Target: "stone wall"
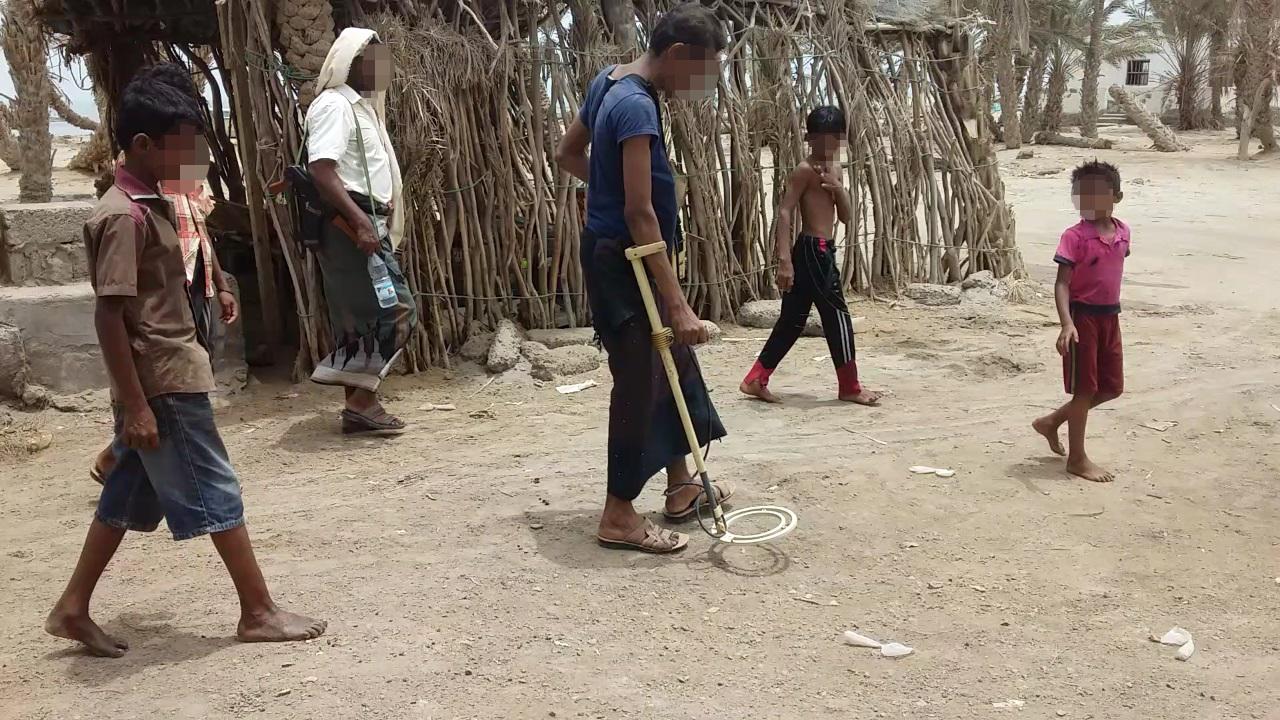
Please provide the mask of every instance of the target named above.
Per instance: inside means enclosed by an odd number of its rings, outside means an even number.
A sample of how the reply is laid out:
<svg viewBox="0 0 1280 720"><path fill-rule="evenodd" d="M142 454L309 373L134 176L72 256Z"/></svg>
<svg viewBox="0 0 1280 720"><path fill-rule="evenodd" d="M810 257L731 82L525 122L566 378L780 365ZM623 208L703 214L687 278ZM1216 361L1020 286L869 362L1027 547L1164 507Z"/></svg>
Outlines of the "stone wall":
<svg viewBox="0 0 1280 720"><path fill-rule="evenodd" d="M38 204L11 204L0 206L0 285L34 286L45 285L63 285L88 280L86 255L83 240L83 226L93 207L91 203L80 201L69 201Z"/></svg>
<svg viewBox="0 0 1280 720"><path fill-rule="evenodd" d="M9 358L0 369L7 375L17 374L17 358L25 356L26 366L25 381L61 394L69 394L108 387L109 383L99 348L94 321L96 301L92 288L87 282L67 285L32 287L0 287L0 336L0 359ZM219 323L214 332L214 366L220 377L244 367L244 345L240 322L227 328ZM6 388L0 377L0 395L19 396L21 389Z"/></svg>

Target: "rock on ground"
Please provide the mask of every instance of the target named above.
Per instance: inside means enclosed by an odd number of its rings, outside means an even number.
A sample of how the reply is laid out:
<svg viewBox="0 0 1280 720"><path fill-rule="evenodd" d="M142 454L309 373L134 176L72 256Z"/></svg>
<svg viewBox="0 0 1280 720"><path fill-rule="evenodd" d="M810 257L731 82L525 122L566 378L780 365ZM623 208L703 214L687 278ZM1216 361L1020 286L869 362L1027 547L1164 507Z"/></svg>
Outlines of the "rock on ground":
<svg viewBox="0 0 1280 720"><path fill-rule="evenodd" d="M765 329L772 329L781 315L781 300L765 300L746 303L739 309L738 318L739 324L745 327ZM809 315L803 335L809 337L823 336L820 316L815 309Z"/></svg>
<svg viewBox="0 0 1280 720"><path fill-rule="evenodd" d="M473 330L466 341L460 349L460 354L464 359L475 362L485 362L494 339L494 333Z"/></svg>
<svg viewBox="0 0 1280 720"><path fill-rule="evenodd" d="M548 329L540 330L531 330L528 334L530 340L541 344L550 349L556 349L569 346L575 346L590 345L594 339L595 333L593 328L585 328Z"/></svg>
<svg viewBox="0 0 1280 720"><path fill-rule="evenodd" d="M1031 159L1035 157L1034 151L1029 149L1021 150L1017 155L1017 159L1022 160Z"/></svg>
<svg viewBox="0 0 1280 720"><path fill-rule="evenodd" d="M49 398L49 406L57 411L72 413L85 413L110 409L110 398L107 390L91 390L73 395L54 395Z"/></svg>
<svg viewBox="0 0 1280 720"><path fill-rule="evenodd" d="M715 323L704 319L702 322L708 333L708 343L714 343L720 340L723 335L721 328Z"/></svg>
<svg viewBox="0 0 1280 720"><path fill-rule="evenodd" d="M521 344L524 340L523 331L512 321L505 319L500 322L488 352L486 362L486 367L490 372L497 373L505 372L513 368L519 360L521 355Z"/></svg>
<svg viewBox="0 0 1280 720"><path fill-rule="evenodd" d="M984 270L972 274L962 282L962 289L967 290L977 288L992 290L996 288L999 284L992 271L988 270Z"/></svg>
<svg viewBox="0 0 1280 720"><path fill-rule="evenodd" d="M600 367L601 355L592 345L568 345L553 349L534 341L528 341L521 344L521 354L531 362L530 374L534 379L547 381L560 377L576 375L592 371Z"/></svg>
<svg viewBox="0 0 1280 720"><path fill-rule="evenodd" d="M906 297L926 306L941 306L956 305L960 303L962 297L961 288L954 286L923 283L916 283L908 286L905 292Z"/></svg>
<svg viewBox="0 0 1280 720"><path fill-rule="evenodd" d="M49 405L50 395L47 389L43 386L32 384L28 384L23 390L21 398L22 405L26 408L34 410L43 409Z"/></svg>

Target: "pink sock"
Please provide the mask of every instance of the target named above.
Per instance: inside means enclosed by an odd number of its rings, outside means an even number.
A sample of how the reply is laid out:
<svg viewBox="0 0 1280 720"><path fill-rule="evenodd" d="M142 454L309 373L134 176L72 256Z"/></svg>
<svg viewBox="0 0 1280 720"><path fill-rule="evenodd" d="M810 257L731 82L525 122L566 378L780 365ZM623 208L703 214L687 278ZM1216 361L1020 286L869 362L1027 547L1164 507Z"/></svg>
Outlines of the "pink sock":
<svg viewBox="0 0 1280 720"><path fill-rule="evenodd" d="M757 382L763 387L767 387L771 375L773 370L766 368L757 360L744 380L745 383L749 384L753 382Z"/></svg>
<svg viewBox="0 0 1280 720"><path fill-rule="evenodd" d="M861 393L862 389L858 379L858 374L855 360L851 361L840 367L836 371L839 387L839 395L842 397L857 395Z"/></svg>

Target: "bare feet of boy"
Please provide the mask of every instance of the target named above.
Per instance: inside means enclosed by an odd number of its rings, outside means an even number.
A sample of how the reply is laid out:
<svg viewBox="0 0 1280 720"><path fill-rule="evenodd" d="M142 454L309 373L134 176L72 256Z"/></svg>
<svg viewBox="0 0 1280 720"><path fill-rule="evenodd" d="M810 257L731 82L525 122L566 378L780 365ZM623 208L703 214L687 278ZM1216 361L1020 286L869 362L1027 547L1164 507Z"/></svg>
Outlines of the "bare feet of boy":
<svg viewBox="0 0 1280 720"><path fill-rule="evenodd" d="M1067 463L1067 472L1072 475L1079 477L1092 482L1107 483L1114 481L1114 475L1110 472L1096 465L1086 457L1079 460L1073 460L1069 459Z"/></svg>
<svg viewBox="0 0 1280 720"><path fill-rule="evenodd" d="M862 390L855 394L839 395L839 401L851 402L860 405L874 407L878 406L882 396L878 393L867 390Z"/></svg>
<svg viewBox="0 0 1280 720"><path fill-rule="evenodd" d="M99 657L118 658L123 656L130 646L126 641L108 635L86 614L72 614L57 606L50 613L45 624L45 631L54 636L82 643L91 654Z"/></svg>
<svg viewBox="0 0 1280 720"><path fill-rule="evenodd" d="M272 642L303 641L313 639L323 634L328 626L326 622L275 608L264 614L242 615L237 632L237 639L243 642Z"/></svg>
<svg viewBox="0 0 1280 720"><path fill-rule="evenodd" d="M740 391L744 394L761 400L768 403L777 404L782 401L776 396L764 385L757 381L745 382L740 383Z"/></svg>
<svg viewBox="0 0 1280 720"><path fill-rule="evenodd" d="M1043 417L1033 421L1032 426L1035 431L1047 439L1050 448L1052 452L1060 456L1066 456L1067 452L1061 442L1058 434L1059 426L1054 425L1049 417Z"/></svg>

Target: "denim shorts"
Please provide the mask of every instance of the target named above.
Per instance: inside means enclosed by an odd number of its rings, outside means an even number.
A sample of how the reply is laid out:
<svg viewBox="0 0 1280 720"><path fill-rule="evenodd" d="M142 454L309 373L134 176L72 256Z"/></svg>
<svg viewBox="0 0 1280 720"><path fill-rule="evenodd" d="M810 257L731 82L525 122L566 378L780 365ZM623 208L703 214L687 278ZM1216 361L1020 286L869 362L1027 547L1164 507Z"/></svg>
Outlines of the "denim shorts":
<svg viewBox="0 0 1280 720"><path fill-rule="evenodd" d="M226 449L215 426L213 410L207 394L162 394L148 401L156 417L160 443L155 450L134 450L123 443L124 415L120 408L115 408L115 437L111 446L115 464L106 477L96 512L96 519L112 527L145 532L154 531L163 517L175 541L233 529L245 524L240 484L231 466Z"/></svg>

